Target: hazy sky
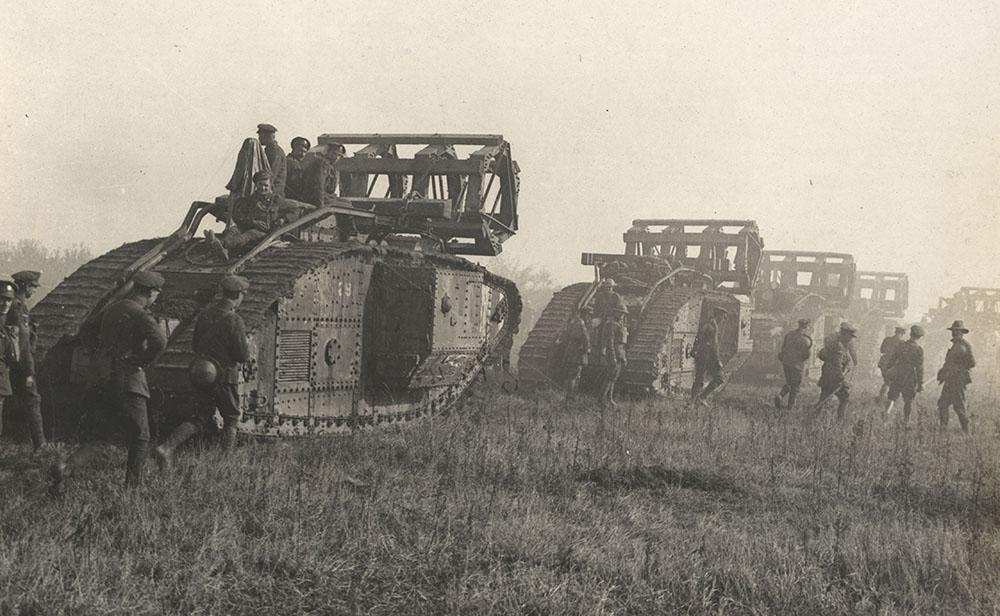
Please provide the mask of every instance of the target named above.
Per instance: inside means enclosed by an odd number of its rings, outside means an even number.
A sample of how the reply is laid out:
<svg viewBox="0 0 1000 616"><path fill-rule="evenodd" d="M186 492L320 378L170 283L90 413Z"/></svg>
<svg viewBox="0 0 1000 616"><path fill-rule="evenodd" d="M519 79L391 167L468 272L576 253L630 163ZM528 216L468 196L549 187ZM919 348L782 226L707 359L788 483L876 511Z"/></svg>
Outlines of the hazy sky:
<svg viewBox="0 0 1000 616"><path fill-rule="evenodd" d="M222 194L242 138L254 135L257 122L273 123L284 146L297 133L313 138L324 132L468 132L505 134L522 169L519 235L506 244L504 252L520 262L540 264L566 284L593 275L578 262L580 251L621 251L621 234L637 217L716 217L757 219L768 248L851 252L862 269L907 271L911 279L912 317L963 285L1000 286L995 273L1000 250L1000 11L990 2L709 3L462 2L233 2L230 9L187 0L166 2L44 2L7 7L0 29L0 116L2 123L0 187L7 239L38 238L55 247L84 241L98 253L133 239L162 235L175 229L191 201Z"/></svg>

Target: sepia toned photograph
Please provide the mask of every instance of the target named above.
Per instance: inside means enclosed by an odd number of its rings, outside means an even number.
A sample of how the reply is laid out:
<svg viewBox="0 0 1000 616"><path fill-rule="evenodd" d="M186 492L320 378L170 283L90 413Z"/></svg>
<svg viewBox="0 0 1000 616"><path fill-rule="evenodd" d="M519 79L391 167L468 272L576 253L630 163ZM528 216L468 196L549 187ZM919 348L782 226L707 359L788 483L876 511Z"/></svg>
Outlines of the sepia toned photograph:
<svg viewBox="0 0 1000 616"><path fill-rule="evenodd" d="M983 615L1000 613L1000 6L988 2L699 3L682 0L627 3L289 0L239 3L54 2L9 4L0 23L0 211L6 228L0 244L0 615L664 615Z"/></svg>

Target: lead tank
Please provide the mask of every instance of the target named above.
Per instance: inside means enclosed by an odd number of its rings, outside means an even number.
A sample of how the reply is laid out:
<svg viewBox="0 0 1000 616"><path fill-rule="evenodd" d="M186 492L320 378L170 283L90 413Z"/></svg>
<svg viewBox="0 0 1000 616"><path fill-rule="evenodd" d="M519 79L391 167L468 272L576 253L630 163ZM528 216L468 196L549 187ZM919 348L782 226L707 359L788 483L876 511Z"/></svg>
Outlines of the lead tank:
<svg viewBox="0 0 1000 616"><path fill-rule="evenodd" d="M148 370L154 414L168 421L185 413L190 403L189 367L194 317L212 299L221 276L234 273L248 278L252 285L238 312L246 324L251 358L243 367L238 388L242 415L240 431L264 435L299 435L337 433L367 426L405 422L448 409L490 362L504 362L520 318L521 302L515 285L458 255L496 256L517 228L518 169L507 142L500 135L363 135L326 134L318 142L360 146L338 164L346 194L280 228L228 264L221 262L195 234L206 216L224 220L229 197L192 204L182 225L171 236L128 243L87 263L62 282L32 310L40 328L36 352L47 415L70 427L83 409L80 401L102 381L93 344L93 330L104 307L127 291L133 274L153 267L167 279L153 312L168 338L167 347ZM366 242L340 241L333 215L353 215Z"/></svg>
<svg viewBox="0 0 1000 616"><path fill-rule="evenodd" d="M612 277L629 312L626 322L629 333L627 348L628 363L618 382L633 392L667 395L689 390L694 378L694 362L691 352L695 337L715 307L724 307L730 315L720 330L720 354L726 374L736 370L751 352L750 317L753 308L752 293L759 276L763 243L754 220L687 219L640 219L624 234L625 254L582 253L582 264L594 267L595 280L571 285L555 293L520 350L518 376L520 385L528 389L563 384L561 335L578 308L592 304L602 278ZM601 368L593 352L581 383L597 384ZM592 340L597 320L590 324Z"/></svg>

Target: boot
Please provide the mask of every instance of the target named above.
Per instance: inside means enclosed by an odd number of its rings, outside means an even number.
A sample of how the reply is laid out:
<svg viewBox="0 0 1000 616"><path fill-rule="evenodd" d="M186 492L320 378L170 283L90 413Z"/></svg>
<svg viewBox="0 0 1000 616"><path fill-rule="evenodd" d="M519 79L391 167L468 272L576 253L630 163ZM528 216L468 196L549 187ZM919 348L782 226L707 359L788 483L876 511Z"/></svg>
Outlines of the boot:
<svg viewBox="0 0 1000 616"><path fill-rule="evenodd" d="M790 410L794 407L797 395L795 392L789 392L788 397L786 408Z"/></svg>
<svg viewBox="0 0 1000 616"><path fill-rule="evenodd" d="M126 469L125 482L126 487L136 487L142 484L142 473L149 451L149 441L136 441L129 449Z"/></svg>
<svg viewBox="0 0 1000 616"><path fill-rule="evenodd" d="M848 400L841 400L838 405L837 412L837 416L838 420L843 420L846 416L846 412L848 404Z"/></svg>
<svg viewBox="0 0 1000 616"><path fill-rule="evenodd" d="M775 395L773 399L773 401L775 409L780 410L784 408L784 404L780 395Z"/></svg>
<svg viewBox="0 0 1000 616"><path fill-rule="evenodd" d="M40 406L37 401L29 406L29 430L34 452L38 452L46 446L46 440L44 436L42 416Z"/></svg>
<svg viewBox="0 0 1000 616"><path fill-rule="evenodd" d="M236 445L237 439L237 424L228 424L223 427L221 442L222 452L228 452Z"/></svg>
<svg viewBox="0 0 1000 616"><path fill-rule="evenodd" d="M211 250L213 254L225 263L229 263L229 257L228 252L218 238L217 238L212 230L205 230L204 234Z"/></svg>
<svg viewBox="0 0 1000 616"><path fill-rule="evenodd" d="M169 471L173 464L174 454L174 449L198 432L198 428L192 423L188 422L184 422L175 428L164 442L155 448L154 453L161 470Z"/></svg>

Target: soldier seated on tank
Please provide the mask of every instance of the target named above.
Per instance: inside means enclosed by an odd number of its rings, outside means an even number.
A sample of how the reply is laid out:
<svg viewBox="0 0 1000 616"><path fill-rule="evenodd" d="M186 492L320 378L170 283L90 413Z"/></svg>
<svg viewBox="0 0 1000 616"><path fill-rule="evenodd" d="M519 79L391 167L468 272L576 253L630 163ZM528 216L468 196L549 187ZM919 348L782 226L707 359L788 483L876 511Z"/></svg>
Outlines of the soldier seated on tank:
<svg viewBox="0 0 1000 616"><path fill-rule="evenodd" d="M206 230L205 235L213 251L225 261L229 260L228 250L239 248L258 242L274 230L299 218L303 209L313 209L310 205L287 199L273 193L269 172L263 170L253 174L254 191L251 195L235 199L232 210L232 222L223 233L220 241L211 230Z"/></svg>

